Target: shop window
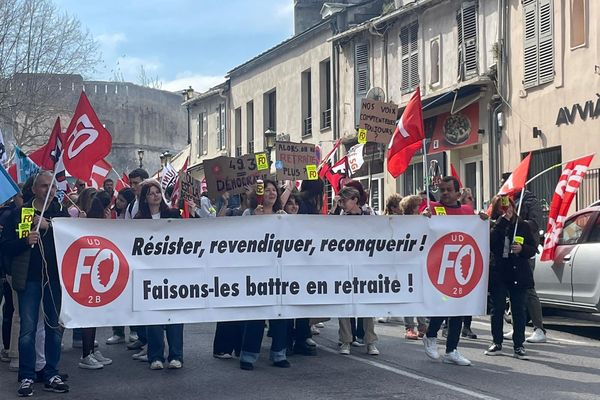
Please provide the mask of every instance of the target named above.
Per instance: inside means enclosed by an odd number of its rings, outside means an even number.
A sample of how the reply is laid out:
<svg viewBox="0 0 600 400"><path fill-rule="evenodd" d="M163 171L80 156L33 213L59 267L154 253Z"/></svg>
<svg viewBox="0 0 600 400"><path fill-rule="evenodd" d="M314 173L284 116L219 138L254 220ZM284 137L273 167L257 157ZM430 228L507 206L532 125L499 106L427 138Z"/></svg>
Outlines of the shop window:
<svg viewBox="0 0 600 400"><path fill-rule="evenodd" d="M570 0L570 45L571 49L587 45L587 0Z"/></svg>

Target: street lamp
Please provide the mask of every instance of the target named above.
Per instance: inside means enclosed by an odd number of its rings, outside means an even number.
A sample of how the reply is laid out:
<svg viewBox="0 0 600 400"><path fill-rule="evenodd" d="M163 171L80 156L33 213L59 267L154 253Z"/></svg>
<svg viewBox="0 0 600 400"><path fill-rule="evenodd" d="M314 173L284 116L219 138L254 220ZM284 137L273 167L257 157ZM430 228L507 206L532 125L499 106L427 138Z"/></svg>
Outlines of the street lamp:
<svg viewBox="0 0 600 400"><path fill-rule="evenodd" d="M139 168L143 168L143 163L142 163L144 155L144 150L142 149L138 149L137 153L138 153L139 164Z"/></svg>
<svg viewBox="0 0 600 400"><path fill-rule="evenodd" d="M167 150L160 155L161 163L164 167L165 166L170 162L173 157L173 155Z"/></svg>
<svg viewBox="0 0 600 400"><path fill-rule="evenodd" d="M271 164L271 152L275 144L277 133L273 130L269 128L264 133L264 147L267 153L268 161L269 159L269 164Z"/></svg>

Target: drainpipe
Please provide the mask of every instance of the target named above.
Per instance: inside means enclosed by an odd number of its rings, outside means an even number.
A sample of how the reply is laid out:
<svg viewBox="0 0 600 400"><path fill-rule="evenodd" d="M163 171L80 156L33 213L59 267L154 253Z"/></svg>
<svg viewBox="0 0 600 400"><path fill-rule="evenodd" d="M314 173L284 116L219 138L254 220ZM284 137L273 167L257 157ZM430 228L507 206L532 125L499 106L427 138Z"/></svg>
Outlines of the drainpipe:
<svg viewBox="0 0 600 400"><path fill-rule="evenodd" d="M333 60L332 65L332 70L333 94L332 105L331 109L332 115L331 122L332 120L332 126L333 140L337 140L340 135L338 131L339 127L339 84L340 86L339 77L339 45L332 41L332 56Z"/></svg>

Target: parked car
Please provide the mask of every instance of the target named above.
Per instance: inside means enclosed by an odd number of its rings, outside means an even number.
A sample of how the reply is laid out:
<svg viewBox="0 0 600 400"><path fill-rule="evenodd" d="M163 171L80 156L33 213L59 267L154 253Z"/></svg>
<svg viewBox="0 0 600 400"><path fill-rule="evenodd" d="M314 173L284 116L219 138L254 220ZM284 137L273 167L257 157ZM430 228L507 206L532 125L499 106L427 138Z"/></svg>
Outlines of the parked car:
<svg viewBox="0 0 600 400"><path fill-rule="evenodd" d="M537 255L534 274L536 290L543 306L570 310L579 312L596 313L600 312L600 206L594 206L580 210L566 219L563 230L558 239L554 260L550 261L540 261L540 254Z"/></svg>

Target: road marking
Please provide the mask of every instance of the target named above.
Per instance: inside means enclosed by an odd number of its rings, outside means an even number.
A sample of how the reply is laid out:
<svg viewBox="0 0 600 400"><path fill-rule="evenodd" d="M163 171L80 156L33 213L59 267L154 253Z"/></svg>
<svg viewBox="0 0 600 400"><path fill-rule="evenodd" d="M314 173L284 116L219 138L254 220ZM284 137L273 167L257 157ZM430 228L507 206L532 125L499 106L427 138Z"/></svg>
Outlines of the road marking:
<svg viewBox="0 0 600 400"><path fill-rule="evenodd" d="M498 398L494 397L447 383L406 371L378 362L350 355L342 355L339 357L347 358L373 366L402 376L447 389L472 397L485 400L501 400ZM337 354L339 352L326 346L319 346L319 349L333 354Z"/></svg>
<svg viewBox="0 0 600 400"><path fill-rule="evenodd" d="M592 345L591 343L587 342L558 338L557 338L553 336L546 342L549 343L553 343L555 342L569 344L588 346ZM491 324L489 323L473 320L472 323L481 326L491 329Z"/></svg>

